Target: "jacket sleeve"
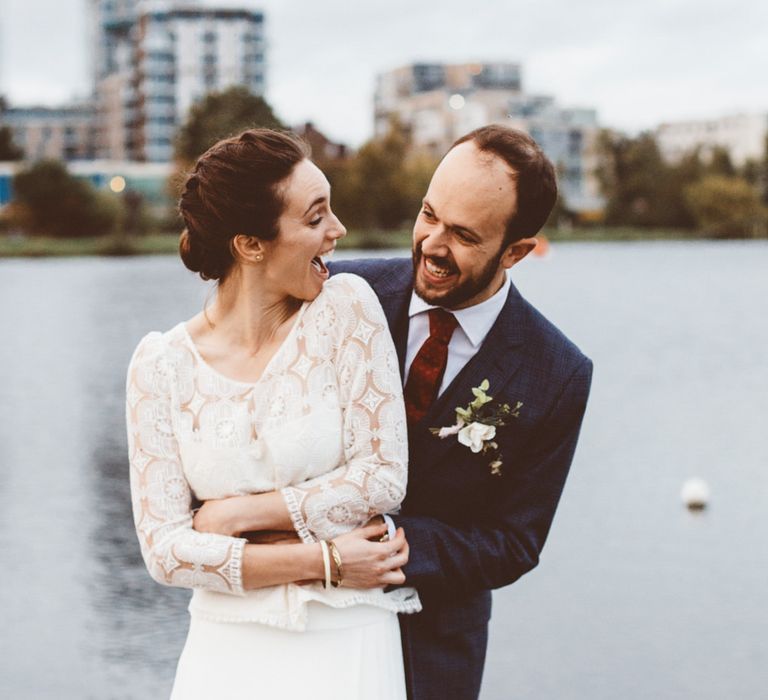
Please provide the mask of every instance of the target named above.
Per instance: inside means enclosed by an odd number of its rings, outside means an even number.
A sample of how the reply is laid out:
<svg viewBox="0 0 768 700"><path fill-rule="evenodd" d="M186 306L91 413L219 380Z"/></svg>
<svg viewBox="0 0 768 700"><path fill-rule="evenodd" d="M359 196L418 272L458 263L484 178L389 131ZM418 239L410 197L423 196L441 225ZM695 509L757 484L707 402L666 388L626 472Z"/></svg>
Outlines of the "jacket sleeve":
<svg viewBox="0 0 768 700"><path fill-rule="evenodd" d="M340 335L334 361L343 420L343 459L339 466L328 473L282 490L295 530L304 542L332 538L364 523L375 515L398 510L405 493L407 474L407 432L397 356L381 306L373 291L363 279L347 274L333 279L334 291L327 312L338 326Z"/></svg>
<svg viewBox="0 0 768 700"><path fill-rule="evenodd" d="M470 592L501 587L512 583L537 565L572 461L584 413L592 377L592 362L585 357L569 378L550 412L532 436L528 448L512 466L511 473L503 475L497 498L482 517L470 525L455 526L431 517L394 516L396 524L403 527L410 546L410 560L404 569L407 584L423 590ZM498 435L502 454L514 454L514 446Z"/></svg>

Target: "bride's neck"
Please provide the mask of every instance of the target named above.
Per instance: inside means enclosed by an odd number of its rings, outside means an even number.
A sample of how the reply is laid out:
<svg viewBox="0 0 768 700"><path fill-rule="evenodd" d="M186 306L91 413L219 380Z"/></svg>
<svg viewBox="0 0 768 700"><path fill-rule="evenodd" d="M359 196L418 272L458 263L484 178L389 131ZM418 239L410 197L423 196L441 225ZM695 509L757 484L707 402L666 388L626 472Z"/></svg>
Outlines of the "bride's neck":
<svg viewBox="0 0 768 700"><path fill-rule="evenodd" d="M215 301L207 312L207 317L220 338L254 353L278 334L280 330L297 312L301 306L301 301L279 292L260 275L247 271L236 270L220 284Z"/></svg>

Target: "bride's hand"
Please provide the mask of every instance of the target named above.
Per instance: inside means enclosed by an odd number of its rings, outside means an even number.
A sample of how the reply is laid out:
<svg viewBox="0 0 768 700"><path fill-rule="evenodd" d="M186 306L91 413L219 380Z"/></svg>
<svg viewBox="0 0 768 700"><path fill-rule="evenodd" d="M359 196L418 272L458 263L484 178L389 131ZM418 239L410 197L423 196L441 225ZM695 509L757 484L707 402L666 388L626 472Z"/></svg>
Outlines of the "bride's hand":
<svg viewBox="0 0 768 700"><path fill-rule="evenodd" d="M193 528L200 532L214 533L229 536L239 535L245 529L244 525L249 511L249 501L247 496L234 496L229 498L206 500L193 516Z"/></svg>
<svg viewBox="0 0 768 700"><path fill-rule="evenodd" d="M398 528L395 536L391 541L381 542L381 538L387 533L387 524L375 523L357 529L333 539L342 558L343 578L342 586L356 588L379 588L391 585L401 585L406 581L402 568L408 561L409 547L402 528Z"/></svg>

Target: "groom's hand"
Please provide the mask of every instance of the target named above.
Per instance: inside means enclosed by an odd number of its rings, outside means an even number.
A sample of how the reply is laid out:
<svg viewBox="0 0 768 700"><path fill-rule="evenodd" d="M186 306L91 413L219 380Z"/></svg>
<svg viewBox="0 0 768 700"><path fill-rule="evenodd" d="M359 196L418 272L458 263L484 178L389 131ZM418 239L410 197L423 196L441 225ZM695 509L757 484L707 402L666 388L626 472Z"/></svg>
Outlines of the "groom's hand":
<svg viewBox="0 0 768 700"><path fill-rule="evenodd" d="M343 573L343 586L354 588L378 588L394 585L401 585L406 581L402 568L408 561L409 547L402 528L398 528L395 537L390 541L380 541L387 532L387 523L373 521L373 524L369 524L334 539L342 559Z"/></svg>

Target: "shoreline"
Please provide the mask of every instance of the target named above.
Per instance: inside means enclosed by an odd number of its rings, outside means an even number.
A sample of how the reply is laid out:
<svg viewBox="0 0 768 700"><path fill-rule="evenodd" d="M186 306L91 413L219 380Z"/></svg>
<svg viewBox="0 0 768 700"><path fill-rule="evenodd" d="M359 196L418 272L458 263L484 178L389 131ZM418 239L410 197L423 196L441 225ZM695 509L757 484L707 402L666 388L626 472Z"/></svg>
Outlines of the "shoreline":
<svg viewBox="0 0 768 700"><path fill-rule="evenodd" d="M0 258L26 258L100 256L106 257L160 255L174 254L178 252L178 233L151 233L132 237L109 235L92 238L59 238L0 234ZM566 242L679 241L683 242L728 240L733 241L768 240L764 238L715 238L691 231L635 228L627 227L591 227L566 230L544 230L544 236L552 243ZM359 249L378 250L411 248L411 229L400 229L389 231L350 231L348 235L339 241L338 250L354 250Z"/></svg>

